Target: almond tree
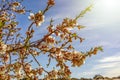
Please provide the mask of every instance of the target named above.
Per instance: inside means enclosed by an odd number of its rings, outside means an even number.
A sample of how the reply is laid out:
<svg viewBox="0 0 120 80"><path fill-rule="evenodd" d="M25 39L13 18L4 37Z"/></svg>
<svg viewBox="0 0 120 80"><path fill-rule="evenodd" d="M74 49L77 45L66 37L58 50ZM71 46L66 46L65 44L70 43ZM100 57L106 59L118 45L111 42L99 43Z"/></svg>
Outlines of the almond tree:
<svg viewBox="0 0 120 80"><path fill-rule="evenodd" d="M96 55L98 51L103 49L100 47L95 47L85 52L78 52L72 44L75 40L80 40L80 43L82 43L84 39L76 33L74 33L70 30L76 28L80 30L84 27L81 25L77 24L77 20L81 17L83 17L85 13L91 9L91 6L88 7L79 14L79 15L72 19L68 18L63 19L56 27L53 23L54 22L51 18L49 26L45 29L49 32L36 40L37 41L30 40L32 39L35 32L35 25L37 29L38 28L41 27L42 23L46 22L44 21L45 15L50 8L55 5L55 1L53 0L48 0L46 4L48 4L47 5L44 10L41 10L36 13L31 13L32 12L28 10L21 4L24 0L1 0L0 7L0 80L11 80L15 79L20 80L18 79L31 80L38 80L41 76L45 74L44 79L43 77L44 80L57 79L70 79L71 72L69 66L65 63L67 62L71 62L71 66L74 67L80 67L84 62L86 58L92 55ZM27 14L25 13L30 13L29 19L31 23L27 28L26 32L26 36L22 36L21 32L21 28L23 28L24 27L19 28L18 23L16 17L17 16ZM46 63L46 66L49 67L51 60L55 60L57 64L54 65L58 68L53 68L53 69L49 71L44 68L40 62L36 57L41 56L41 54L47 55L48 57L48 63ZM37 63L37 68L33 67L32 63ZM30 60L27 59L32 59Z"/></svg>

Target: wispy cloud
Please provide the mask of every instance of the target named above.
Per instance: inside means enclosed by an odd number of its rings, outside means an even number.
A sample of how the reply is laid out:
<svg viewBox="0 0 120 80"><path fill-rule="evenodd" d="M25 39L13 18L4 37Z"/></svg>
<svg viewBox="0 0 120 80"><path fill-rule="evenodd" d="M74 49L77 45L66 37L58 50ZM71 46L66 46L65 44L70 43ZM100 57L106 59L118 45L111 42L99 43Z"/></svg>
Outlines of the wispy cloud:
<svg viewBox="0 0 120 80"><path fill-rule="evenodd" d="M111 56L109 57L104 58L100 60L98 61L100 62L120 62L120 56Z"/></svg>
<svg viewBox="0 0 120 80"><path fill-rule="evenodd" d="M117 76L119 76L120 72L120 52L117 53L113 56L109 56L102 58L98 60L97 61L97 65L93 65L93 66L92 70L97 73L100 73L104 76L112 77Z"/></svg>
<svg viewBox="0 0 120 80"><path fill-rule="evenodd" d="M93 67L93 71L94 70L107 69L116 67L117 66L120 64L120 62L116 62L112 63L104 63L96 65Z"/></svg>
<svg viewBox="0 0 120 80"><path fill-rule="evenodd" d="M107 76L112 77L119 76L120 74L120 67L119 69L120 65L119 64L119 66L111 69L107 70L105 70L104 75Z"/></svg>
<svg viewBox="0 0 120 80"><path fill-rule="evenodd" d="M108 56L100 59L99 61L98 59L98 62L103 63L116 62L120 62L120 52L117 52L119 53L115 53L117 54L113 56Z"/></svg>
<svg viewBox="0 0 120 80"><path fill-rule="evenodd" d="M76 77L83 77L87 78L92 77L98 72L94 71L84 71L86 72L79 73L75 73Z"/></svg>
<svg viewBox="0 0 120 80"><path fill-rule="evenodd" d="M99 69L110 68L114 68L120 66L120 53L115 53L117 54L113 56L109 56L99 59L98 62L99 64L93 67L93 69Z"/></svg>

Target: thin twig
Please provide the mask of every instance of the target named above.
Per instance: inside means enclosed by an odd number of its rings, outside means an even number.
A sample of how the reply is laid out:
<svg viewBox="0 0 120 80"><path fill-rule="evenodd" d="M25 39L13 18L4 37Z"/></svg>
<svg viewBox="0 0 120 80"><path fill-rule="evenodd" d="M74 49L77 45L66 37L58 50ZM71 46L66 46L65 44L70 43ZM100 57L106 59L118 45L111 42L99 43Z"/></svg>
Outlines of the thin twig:
<svg viewBox="0 0 120 80"><path fill-rule="evenodd" d="M38 65L41 66L41 65L34 55L31 53L32 56ZM43 67L44 72L48 73L48 71L46 71Z"/></svg>

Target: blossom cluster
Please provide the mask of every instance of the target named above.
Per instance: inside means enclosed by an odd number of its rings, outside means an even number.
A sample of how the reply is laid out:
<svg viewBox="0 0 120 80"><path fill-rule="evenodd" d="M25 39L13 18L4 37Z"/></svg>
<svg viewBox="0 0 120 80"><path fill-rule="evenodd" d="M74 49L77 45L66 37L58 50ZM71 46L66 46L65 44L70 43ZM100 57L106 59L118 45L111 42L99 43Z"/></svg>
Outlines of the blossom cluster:
<svg viewBox="0 0 120 80"><path fill-rule="evenodd" d="M24 14L25 13L25 9L24 8L20 8L21 6L20 2L14 1L16 2L13 2L9 5L11 5L11 9L15 12L20 14Z"/></svg>
<svg viewBox="0 0 120 80"><path fill-rule="evenodd" d="M75 32L74 29L77 28L77 30L82 30L80 29L84 27L82 25L78 25L77 20L80 15L81 17L81 14L74 19L67 18L63 19L63 21L57 25L53 23L55 21L51 19L50 22L46 28L47 33L36 39L39 39L34 41L33 42L35 33L34 35L36 29L33 25L39 26L44 22L45 14L51 7L55 5L55 0L49 0L45 3L47 4L45 8L36 13L31 13L29 10L30 16L27 18L32 21L30 25L29 24L25 32L26 34L20 32L21 28L20 29L16 17L21 14L26 14L26 10L24 6L20 3L25 0L4 0L0 1L2 2L0 6L0 79L5 80L14 80L12 79L19 80L39 80L44 73L45 75L43 79L44 80L61 79L66 80L70 80L70 76L72 73L69 67L69 66L65 63L70 62L72 67L79 67L84 64L86 58L92 55L96 55L98 51L103 49L100 47L96 47L91 49L90 51L86 52L77 51L73 44L75 40L80 40L80 44L84 39ZM43 57L40 55L44 55L48 57L48 63L46 63L46 67L41 67L44 65L40 63L42 61L38 58ZM53 69L49 70L45 69L50 66L51 65L52 65ZM56 64L51 64L52 60L56 61ZM82 16L86 11L87 10L83 11L82 12ZM37 64L36 66L33 64Z"/></svg>
<svg viewBox="0 0 120 80"><path fill-rule="evenodd" d="M9 17L6 17L9 15L5 12L3 10L0 15L0 21L3 22L4 22L9 20Z"/></svg>
<svg viewBox="0 0 120 80"><path fill-rule="evenodd" d="M52 6L56 3L55 2L54 0L48 0L47 4L49 5L53 5Z"/></svg>
<svg viewBox="0 0 120 80"><path fill-rule="evenodd" d="M7 49L7 45L2 42L0 42L0 55L3 54L5 54Z"/></svg>
<svg viewBox="0 0 120 80"><path fill-rule="evenodd" d="M31 13L30 12L30 16L28 18L33 21L36 25L36 26L40 26L44 21L44 16L40 10L39 12L35 14Z"/></svg>

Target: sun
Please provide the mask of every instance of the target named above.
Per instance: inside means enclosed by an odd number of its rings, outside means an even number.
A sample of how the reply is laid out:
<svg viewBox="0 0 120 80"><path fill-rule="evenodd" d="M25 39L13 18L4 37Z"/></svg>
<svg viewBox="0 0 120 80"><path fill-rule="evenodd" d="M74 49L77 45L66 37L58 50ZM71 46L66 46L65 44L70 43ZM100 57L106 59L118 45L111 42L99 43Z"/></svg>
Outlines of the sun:
<svg viewBox="0 0 120 80"><path fill-rule="evenodd" d="M103 25L107 24L108 25L114 25L115 23L115 25L119 24L120 20L120 0L94 0L93 13L91 14L95 17L95 21L98 22L99 22L99 24Z"/></svg>
<svg viewBox="0 0 120 80"><path fill-rule="evenodd" d="M101 7L103 7L108 10L113 10L117 8L119 6L120 0L98 0L101 5Z"/></svg>
<svg viewBox="0 0 120 80"><path fill-rule="evenodd" d="M96 8L97 12L102 15L105 15L102 17L109 17L107 18L111 17L112 18L113 16L114 19L117 18L120 13L120 9L119 11L120 7L120 0L96 0L96 6L97 4Z"/></svg>
<svg viewBox="0 0 120 80"><path fill-rule="evenodd" d="M111 7L109 6L114 6L115 5L117 0L102 0L100 1L104 1L103 2L105 5Z"/></svg>

